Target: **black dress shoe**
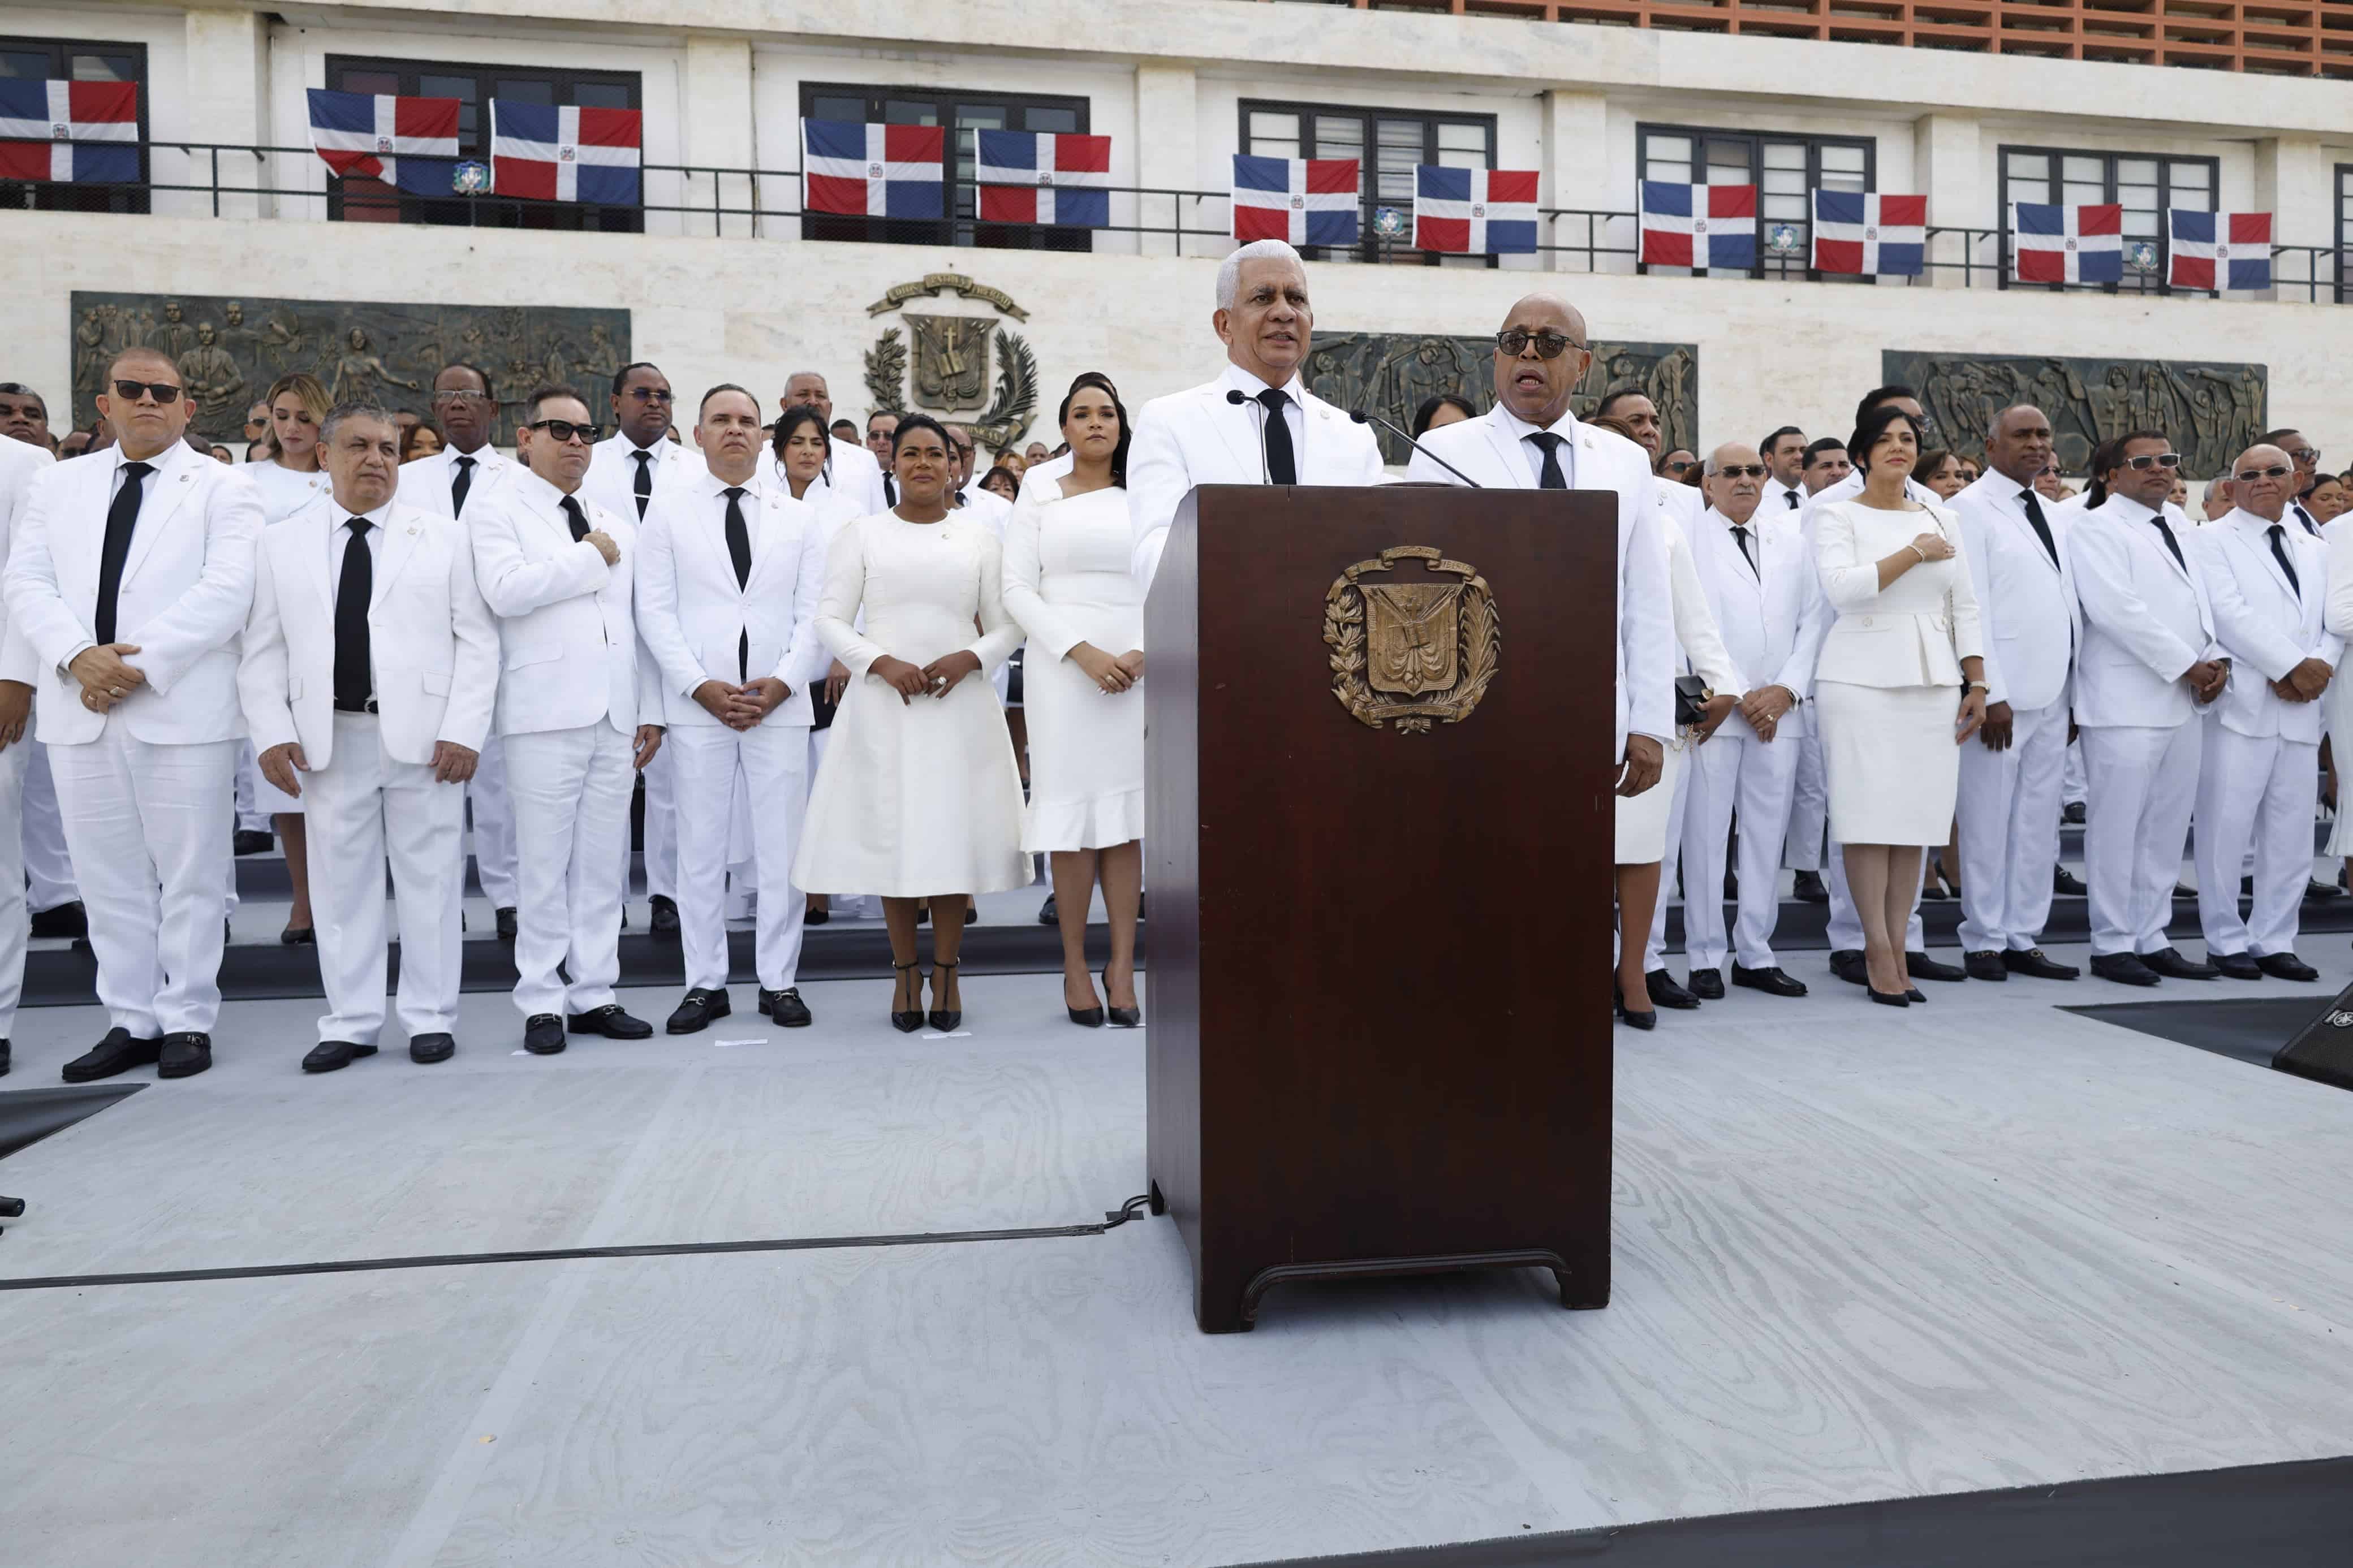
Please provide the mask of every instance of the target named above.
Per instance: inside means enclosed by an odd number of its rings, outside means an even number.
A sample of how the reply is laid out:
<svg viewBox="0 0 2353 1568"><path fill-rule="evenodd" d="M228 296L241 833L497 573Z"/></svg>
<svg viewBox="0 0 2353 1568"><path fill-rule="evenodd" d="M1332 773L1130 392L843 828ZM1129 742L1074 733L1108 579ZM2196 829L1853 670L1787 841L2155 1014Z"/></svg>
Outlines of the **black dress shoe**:
<svg viewBox="0 0 2353 1568"><path fill-rule="evenodd" d="M9 1040L0 1038L0 1078L7 1075L11 1068L12 1048Z"/></svg>
<svg viewBox="0 0 2353 1568"><path fill-rule="evenodd" d="M2157 974L2166 977L2211 982L2219 978L2221 972L2211 964L2190 960L2179 952L2178 949L2169 946L2154 952L2136 955L2142 965Z"/></svg>
<svg viewBox="0 0 2353 1568"><path fill-rule="evenodd" d="M2072 896L2087 896L2087 889L2081 879L2063 866L2056 866L2053 874L2053 894Z"/></svg>
<svg viewBox="0 0 2353 1568"><path fill-rule="evenodd" d="M762 1008L779 1026L789 1027L807 1026L812 1021L812 1014L798 994L797 988L787 988L780 991L761 993Z"/></svg>
<svg viewBox="0 0 2353 1568"><path fill-rule="evenodd" d="M320 1042L302 1058L301 1068L305 1073L320 1073L339 1070L346 1067L354 1059L377 1054L378 1047L348 1041L335 1040Z"/></svg>
<svg viewBox="0 0 2353 1568"><path fill-rule="evenodd" d="M2065 804L2063 808L2063 822L2069 825L2084 825L2087 820L2087 806L2085 802L2078 801Z"/></svg>
<svg viewBox="0 0 2353 1568"><path fill-rule="evenodd" d="M1805 984L1786 974L1780 967L1747 968L1736 963L1731 970L1733 985L1763 991L1770 994L1790 997L1806 995L1809 989Z"/></svg>
<svg viewBox="0 0 2353 1568"><path fill-rule="evenodd" d="M280 940L282 945L315 945L315 927L293 928L290 927L281 931Z"/></svg>
<svg viewBox="0 0 2353 1568"><path fill-rule="evenodd" d="M451 1059L455 1052L454 1037L444 1031L411 1037L407 1052L413 1063L429 1065Z"/></svg>
<svg viewBox="0 0 2353 1568"><path fill-rule="evenodd" d="M1651 1031L1656 1028L1658 1017L1656 1009L1635 1011L1628 1009L1624 1003L1621 986L1613 981L1613 1011L1615 1016L1637 1030Z"/></svg>
<svg viewBox="0 0 2353 1568"><path fill-rule="evenodd" d="M677 908L673 900L664 895L653 895L650 900L650 930L655 936L678 936L681 929Z"/></svg>
<svg viewBox="0 0 2353 1568"><path fill-rule="evenodd" d="M2303 961L2293 952L2259 955L2254 961L2263 973L2274 977L2294 982L2311 982L2319 978L2316 969Z"/></svg>
<svg viewBox="0 0 2353 1568"><path fill-rule="evenodd" d="M2129 953L2093 954L2090 959L2091 973L2096 977L2116 983L2146 987L2159 984L2160 975L2139 957Z"/></svg>
<svg viewBox="0 0 2353 1568"><path fill-rule="evenodd" d="M830 910L805 909L804 926L819 926L828 923L830 919Z"/></svg>
<svg viewBox="0 0 2353 1568"><path fill-rule="evenodd" d="M232 841L233 854L239 857L267 852L273 845L273 836L266 831L245 829L234 830Z"/></svg>
<svg viewBox="0 0 2353 1568"><path fill-rule="evenodd" d="M2001 962L2010 972L2038 978L2061 981L2073 981L2080 978L2082 971L2075 966L2052 961L2038 948L2025 950L2007 950L2001 953Z"/></svg>
<svg viewBox="0 0 2353 1568"><path fill-rule="evenodd" d="M2263 978L2264 972L2254 958L2245 952L2229 953L2213 953L2210 952L2210 962L2218 971L2221 976L2236 980L2255 981Z"/></svg>
<svg viewBox="0 0 2353 1568"><path fill-rule="evenodd" d="M2195 900L2198 895L2195 889L2178 882L2171 896L2177 900Z"/></svg>
<svg viewBox="0 0 2353 1568"><path fill-rule="evenodd" d="M555 1015L533 1015L527 1018L524 1038L524 1049L533 1054L545 1056L562 1053L567 1047L562 1020Z"/></svg>
<svg viewBox="0 0 2353 1568"><path fill-rule="evenodd" d="M1964 953L1964 967L1970 979L2000 983L2007 980L2009 972L2000 952L1994 950L1981 950Z"/></svg>
<svg viewBox="0 0 2353 1568"><path fill-rule="evenodd" d="M683 1035L700 1032L715 1020L731 1016L732 1005L725 990L690 989L670 1016L665 1026L670 1035ZM583 1018L575 1016L572 1023L575 1032L583 1028ZM638 1037L633 1034L619 1037Z"/></svg>
<svg viewBox="0 0 2353 1568"><path fill-rule="evenodd" d="M1940 883L1931 881L1924 882L1921 897L1924 901L1949 901L1949 897Z"/></svg>
<svg viewBox="0 0 2353 1568"><path fill-rule="evenodd" d="M1059 911L1056 895L1050 893L1039 908L1037 918L1039 924L1045 926L1056 926L1059 922Z"/></svg>
<svg viewBox="0 0 2353 1568"><path fill-rule="evenodd" d="M1968 972L1960 966L1944 963L1931 959L1923 952L1907 952L1905 955L1906 973L1912 979L1958 983L1968 978Z"/></svg>
<svg viewBox="0 0 2353 1568"><path fill-rule="evenodd" d="M211 1065L211 1042L207 1034L191 1031L171 1034L164 1038L158 1057L158 1078L165 1079L192 1077L208 1070Z"/></svg>
<svg viewBox="0 0 2353 1568"><path fill-rule="evenodd" d="M134 1067L157 1064L163 1042L160 1038L134 1038L126 1029L118 1026L112 1029L93 1049L66 1064L62 1069L62 1080L73 1084L110 1078Z"/></svg>
<svg viewBox="0 0 2353 1568"><path fill-rule="evenodd" d="M1700 999L1674 979L1667 970L1662 968L1646 973L1645 983L1654 1007L1664 1007L1675 1010L1694 1010L1701 1005Z"/></svg>
<svg viewBox="0 0 2353 1568"><path fill-rule="evenodd" d="M654 1031L651 1025L628 1014L617 1004L611 1004L586 1013L569 1015L568 1026L571 1033L596 1034L616 1039L638 1039L649 1037Z"/></svg>
<svg viewBox="0 0 2353 1568"><path fill-rule="evenodd" d="M1875 1004L1897 1007L1905 1007L1910 1005L1910 993L1883 994L1866 984L1866 990L1870 1000Z"/></svg>
<svg viewBox="0 0 2353 1568"><path fill-rule="evenodd" d="M29 921L29 935L36 938L66 938L87 937L88 922L85 906L78 900L32 913Z"/></svg>
<svg viewBox="0 0 2353 1568"><path fill-rule="evenodd" d="M517 934L517 914L513 906L498 907L495 911L495 925L497 936L501 940L513 941Z"/></svg>
<svg viewBox="0 0 2353 1568"><path fill-rule="evenodd" d="M1851 984L1868 985L1866 962L1863 953L1857 950L1834 950L1829 955L1829 963L1833 976Z"/></svg>
<svg viewBox="0 0 2353 1568"><path fill-rule="evenodd" d="M1704 1000L1721 1000L1725 994L1725 981L1720 970L1694 969L1691 974L1688 987L1692 994Z"/></svg>
<svg viewBox="0 0 2353 1568"><path fill-rule="evenodd" d="M2313 879L2309 881L2304 898L2306 902L2325 901L2344 896L2344 890L2334 884Z"/></svg>
<svg viewBox="0 0 2353 1568"><path fill-rule="evenodd" d="M1794 873L1792 896L1799 901L1820 904L1829 902L1829 892L1820 875L1816 871L1799 870Z"/></svg>

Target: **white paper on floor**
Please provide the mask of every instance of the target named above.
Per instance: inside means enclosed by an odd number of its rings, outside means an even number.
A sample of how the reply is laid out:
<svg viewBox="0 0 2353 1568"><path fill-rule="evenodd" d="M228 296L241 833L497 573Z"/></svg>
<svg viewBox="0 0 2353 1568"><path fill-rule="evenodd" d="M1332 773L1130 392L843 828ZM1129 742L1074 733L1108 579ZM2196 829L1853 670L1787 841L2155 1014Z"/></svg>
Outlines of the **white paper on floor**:
<svg viewBox="0 0 2353 1568"><path fill-rule="evenodd" d="M959 1029L949 1033L927 1032L922 1037L927 1041L932 1041L961 1037L971 1037L972 1031Z"/></svg>
<svg viewBox="0 0 2353 1568"><path fill-rule="evenodd" d="M713 1042L715 1048L727 1048L742 1047L765 1045L770 1043L770 1038L759 1037L718 1040Z"/></svg>

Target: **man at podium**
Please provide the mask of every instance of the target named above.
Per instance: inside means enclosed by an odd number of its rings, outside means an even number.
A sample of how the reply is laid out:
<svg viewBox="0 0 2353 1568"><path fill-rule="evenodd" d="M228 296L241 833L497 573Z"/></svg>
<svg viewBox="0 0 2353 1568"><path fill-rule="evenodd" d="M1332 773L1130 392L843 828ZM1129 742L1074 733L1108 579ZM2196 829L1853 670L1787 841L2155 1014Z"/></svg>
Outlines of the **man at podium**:
<svg viewBox="0 0 2353 1568"><path fill-rule="evenodd" d="M1664 742L1672 734L1675 657L1666 552L1648 456L1641 447L1609 431L1583 426L1570 411L1570 397L1592 359L1586 324L1578 310L1555 295L1533 294L1514 304L1497 338L1492 364L1496 402L1487 415L1431 429L1409 466L1408 479L1459 484L1467 479L1483 488L1610 490L1617 494L1617 673L1615 754L1623 763L1619 793L1631 797L1650 788L1661 777ZM1433 457L1462 471L1452 474Z"/></svg>
<svg viewBox="0 0 2353 1568"><path fill-rule="evenodd" d="M1229 364L1218 380L1152 401L1138 415L1126 471L1134 550L1132 566L1140 587L1148 592L1173 517L1189 489L1203 484L1377 486L1387 479L1373 430L1306 390L1298 369L1309 348L1314 321L1303 259L1288 243L1269 239L1245 244L1229 254L1218 271L1213 328L1227 346Z"/></svg>

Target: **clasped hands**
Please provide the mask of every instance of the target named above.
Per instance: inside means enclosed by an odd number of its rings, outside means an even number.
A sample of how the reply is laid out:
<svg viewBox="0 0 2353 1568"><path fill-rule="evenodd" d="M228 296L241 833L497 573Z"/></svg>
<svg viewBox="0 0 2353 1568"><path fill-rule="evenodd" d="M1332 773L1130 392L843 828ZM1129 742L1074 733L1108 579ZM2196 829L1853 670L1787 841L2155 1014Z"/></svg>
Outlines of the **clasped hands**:
<svg viewBox="0 0 2353 1568"><path fill-rule="evenodd" d="M2227 660L2209 659L2194 663L2181 677L2190 684L2196 701L2200 705L2210 704L2219 697L2226 685L2231 667Z"/></svg>
<svg viewBox="0 0 2353 1568"><path fill-rule="evenodd" d="M903 705L910 705L916 696L945 697L965 677L978 672L982 667L978 657L967 649L958 649L919 668L908 661L887 655L879 656L869 667L868 673L881 679L901 695Z"/></svg>
<svg viewBox="0 0 2353 1568"><path fill-rule="evenodd" d="M2333 672L2329 665L2315 658L2306 658L2278 680L2266 682L2271 689L2284 700L2293 703L2306 703L2316 700L2325 689Z"/></svg>
<svg viewBox="0 0 2353 1568"><path fill-rule="evenodd" d="M695 701L728 728L745 732L756 726L793 693L786 682L776 677L765 677L736 687L717 679L706 679L691 693Z"/></svg>
<svg viewBox="0 0 2353 1568"><path fill-rule="evenodd" d="M299 798L302 793L297 773L313 771L299 742L286 742L261 751L258 759L262 774L281 792ZM451 742L437 740L430 763L437 783L462 784L470 782L475 776L479 757L478 752Z"/></svg>
<svg viewBox="0 0 2353 1568"><path fill-rule="evenodd" d="M1738 699L1737 710L1761 740L1768 742L1774 739L1779 720L1796 705L1796 697L1788 688L1777 684L1762 687Z"/></svg>
<svg viewBox="0 0 2353 1568"><path fill-rule="evenodd" d="M82 685L82 705L95 712L105 714L146 681L143 672L125 662L124 657L141 652L139 645L116 643L94 646L73 658L67 669Z"/></svg>
<svg viewBox="0 0 2353 1568"><path fill-rule="evenodd" d="M1072 646L1066 656L1075 664L1106 694L1115 694L1128 690L1144 678L1145 654L1138 648L1115 657L1090 643L1082 641Z"/></svg>

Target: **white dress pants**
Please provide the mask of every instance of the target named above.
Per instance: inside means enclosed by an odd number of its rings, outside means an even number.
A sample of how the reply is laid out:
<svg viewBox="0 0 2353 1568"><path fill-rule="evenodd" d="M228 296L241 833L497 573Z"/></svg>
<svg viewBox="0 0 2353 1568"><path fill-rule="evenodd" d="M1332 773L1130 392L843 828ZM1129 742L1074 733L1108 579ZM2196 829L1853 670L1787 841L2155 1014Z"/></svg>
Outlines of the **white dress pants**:
<svg viewBox="0 0 2353 1568"><path fill-rule="evenodd" d="M408 1036L453 1031L459 994L464 787L435 781L432 766L395 761L384 753L378 717L337 712L331 764L302 776L307 831L315 866L311 886L318 952L329 1012L319 1020L319 1038L376 1046L385 1019L388 960L384 870L388 857L402 947L397 1011Z"/></svg>
<svg viewBox="0 0 2353 1568"><path fill-rule="evenodd" d="M0 751L0 1041L9 1037L19 1005L28 936L29 909L25 889L23 836L16 828L22 816L27 779L37 757L37 744L28 734Z"/></svg>
<svg viewBox="0 0 2353 1568"><path fill-rule="evenodd" d="M621 872L633 779L632 740L601 720L588 726L502 736L516 837L518 876L515 1005L523 1016L583 1014L614 1003L622 894ZM569 972L569 987L557 972L560 963Z"/></svg>
<svg viewBox="0 0 2353 1568"><path fill-rule="evenodd" d="M69 848L79 878L98 971L97 990L112 1025L142 1040L182 1032L211 1032L221 1001L217 982L223 945L222 909L233 869L228 830L240 740L180 744L150 743L132 738L119 716L111 716L95 742L49 748Z"/></svg>
<svg viewBox="0 0 2353 1568"><path fill-rule="evenodd" d="M29 727L23 743L26 753L22 797L20 838L29 910L39 912L78 900L79 895L67 844L47 747L30 737Z"/></svg>
<svg viewBox="0 0 2353 1568"><path fill-rule="evenodd" d="M647 896L677 899L679 854L677 791L667 731L663 745L642 773L644 786L643 837L643 864ZM629 835L625 831L620 851L625 900L630 889L633 850Z"/></svg>
<svg viewBox="0 0 2353 1568"><path fill-rule="evenodd" d="M503 741L495 734L487 737L480 752L475 776L465 788L471 816L471 850L480 890L495 909L516 908L518 903L517 849L513 807L509 793Z"/></svg>
<svg viewBox="0 0 2353 1568"><path fill-rule="evenodd" d="M1694 970L1723 969L1728 952L1720 891L1729 854L1730 827L1736 807L1740 824L1736 926L1730 950L1742 968L1758 969L1777 966L1770 942L1778 920L1779 868L1803 736L1767 742L1728 731L1728 727L1696 750L1682 846L1686 891L1684 916L1685 950ZM1694 886L1705 896L1692 897Z"/></svg>
<svg viewBox="0 0 2353 1568"><path fill-rule="evenodd" d="M1828 787L1820 740L1812 725L1799 739L1785 843L1787 866L1793 870L1822 871L1824 865L1823 850L1828 817Z"/></svg>
<svg viewBox="0 0 2353 1568"><path fill-rule="evenodd" d="M248 739L240 742L240 753L234 783L235 827L240 831L272 832L270 814L258 804L259 778L257 752Z"/></svg>
<svg viewBox="0 0 2353 1568"><path fill-rule="evenodd" d="M1864 946L1862 929L1849 889L1841 846L1832 841L1825 857L1824 874L1829 898L1827 939L1832 951L1862 952ZM1906 952L1925 952L1925 933L1920 913L1922 882L1916 875L1913 879L1913 898L1905 942Z"/></svg>
<svg viewBox="0 0 2353 1568"><path fill-rule="evenodd" d="M1965 952L2034 949L2050 912L2059 847L2063 784L2067 752L2068 710L2055 703L2043 709L2013 710L2013 744L2002 752L1990 751L1975 736L1960 747L1960 773L1957 805L1962 867L1960 942Z"/></svg>
<svg viewBox="0 0 2353 1568"><path fill-rule="evenodd" d="M2097 956L2152 953L2171 945L2166 933L2198 792L2205 732L2203 720L2194 716L2172 727L2084 726L2079 734L2088 792L2084 841L2092 953Z"/></svg>
<svg viewBox="0 0 2353 1568"><path fill-rule="evenodd" d="M1675 886L1691 795L1694 752L1705 752L1706 746L1693 748L1686 740L1677 742L1681 749L1678 765L1674 767L1668 809L1659 891L1644 948L1644 969L1646 973L1663 967L1666 910ZM1692 917L1692 896L1688 886L1684 900L1686 929ZM1707 903L1711 897L1705 889L1700 889L1698 902ZM1720 880L1712 896L1720 904Z"/></svg>
<svg viewBox="0 0 2353 1568"><path fill-rule="evenodd" d="M2244 736L2208 718L2198 791L2195 856L2200 926L2211 954L2252 953L2256 956L2293 952L2298 931L2301 902L2311 877L2317 743ZM2251 847L2253 855L2253 912L2242 919L2237 892L2242 865Z"/></svg>
<svg viewBox="0 0 2353 1568"><path fill-rule="evenodd" d="M807 794L807 727L767 722L741 732L722 725L679 725L668 730L663 751L673 754L678 831L678 902L686 984L690 989L723 990L728 983L729 961L725 911L729 852L738 789L759 804L752 817L754 864L762 896L756 903L755 966L759 986L772 992L794 987L803 944L806 895L789 881Z"/></svg>

